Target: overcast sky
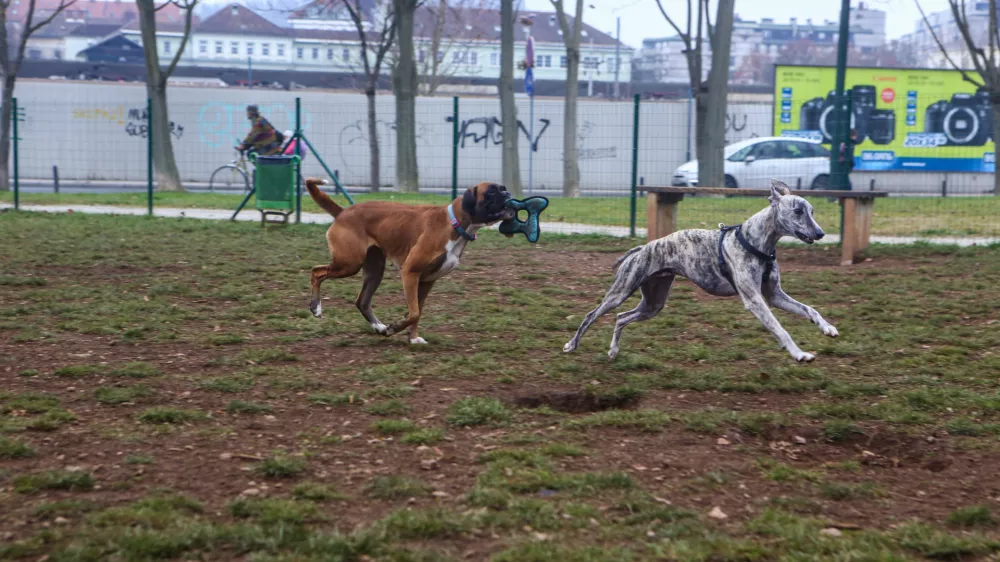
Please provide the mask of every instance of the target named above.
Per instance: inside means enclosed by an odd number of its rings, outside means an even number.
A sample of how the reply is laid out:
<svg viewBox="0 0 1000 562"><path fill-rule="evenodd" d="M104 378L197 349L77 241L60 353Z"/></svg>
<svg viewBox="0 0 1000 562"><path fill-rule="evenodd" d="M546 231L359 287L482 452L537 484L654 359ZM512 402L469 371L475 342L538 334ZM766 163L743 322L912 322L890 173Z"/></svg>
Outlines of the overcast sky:
<svg viewBox="0 0 1000 562"><path fill-rule="evenodd" d="M642 38L675 35L674 31L663 18L654 0L584 0L585 9L585 22L601 30L614 34L616 17L621 17L622 41L635 48L641 47ZM787 22L790 17L797 17L800 23L809 18L820 22L825 19L839 20L839 0L813 0L799 1L777 0L735 0L735 11L742 19L759 20L765 17L772 17L778 22ZM865 4L887 12L887 34L891 39L913 30L920 15L914 0L866 0ZM686 19L687 0L660 0L672 16L676 15L675 21L682 22ZM920 0L924 10L928 13L947 9L947 0ZM552 10L552 5L549 0L525 0L527 10ZM851 0L851 5L856 7L858 0ZM576 4L571 0L566 0L570 6Z"/></svg>

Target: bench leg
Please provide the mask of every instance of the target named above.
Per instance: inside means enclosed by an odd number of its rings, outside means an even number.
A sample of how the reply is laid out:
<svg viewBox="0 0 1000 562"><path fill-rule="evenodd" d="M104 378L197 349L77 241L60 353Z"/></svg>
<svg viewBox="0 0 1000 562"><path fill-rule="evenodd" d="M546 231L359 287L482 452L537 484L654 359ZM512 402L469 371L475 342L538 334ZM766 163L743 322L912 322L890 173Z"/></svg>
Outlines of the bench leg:
<svg viewBox="0 0 1000 562"><path fill-rule="evenodd" d="M671 194L647 193L647 241L652 241L663 237L676 231L678 226L678 203L682 200L683 194Z"/></svg>
<svg viewBox="0 0 1000 562"><path fill-rule="evenodd" d="M841 265L850 265L854 263L861 252L869 246L871 222L874 202L874 198L843 198L841 202L844 214L844 223L841 238L842 251L841 258Z"/></svg>

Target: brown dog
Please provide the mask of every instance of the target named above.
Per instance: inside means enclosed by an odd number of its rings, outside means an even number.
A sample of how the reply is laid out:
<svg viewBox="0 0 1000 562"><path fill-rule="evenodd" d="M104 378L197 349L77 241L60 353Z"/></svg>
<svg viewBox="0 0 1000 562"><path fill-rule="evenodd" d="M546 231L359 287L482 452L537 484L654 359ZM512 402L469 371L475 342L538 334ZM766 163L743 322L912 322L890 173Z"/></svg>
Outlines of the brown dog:
<svg viewBox="0 0 1000 562"><path fill-rule="evenodd" d="M327 278L346 278L364 270L362 287L355 304L377 334L389 336L409 328L409 343L424 344L425 340L418 336L418 322L427 296L435 281L456 268L468 241L474 240L477 228L514 216L512 211L504 207L511 196L502 185L483 182L469 189L447 206L414 206L375 200L343 209L318 188L326 181L312 178L306 180L307 189L315 202L335 218L326 235L331 255L331 264L312 267L310 311L317 317L321 316L320 284ZM408 313L404 319L387 326L380 322L371 309L371 300L382 280L387 257L400 266Z"/></svg>

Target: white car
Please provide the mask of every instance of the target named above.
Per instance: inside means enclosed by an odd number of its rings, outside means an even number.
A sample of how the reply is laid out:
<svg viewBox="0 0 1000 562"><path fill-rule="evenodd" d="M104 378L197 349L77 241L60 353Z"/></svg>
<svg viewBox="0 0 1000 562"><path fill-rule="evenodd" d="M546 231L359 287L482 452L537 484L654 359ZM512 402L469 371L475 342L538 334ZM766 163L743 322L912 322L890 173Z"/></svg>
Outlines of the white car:
<svg viewBox="0 0 1000 562"><path fill-rule="evenodd" d="M794 189L825 189L829 184L830 152L816 140L786 137L759 137L742 141L726 146L724 150L725 188L766 188L771 178L781 180ZM698 186L698 161L690 161L677 168L672 179L673 186Z"/></svg>

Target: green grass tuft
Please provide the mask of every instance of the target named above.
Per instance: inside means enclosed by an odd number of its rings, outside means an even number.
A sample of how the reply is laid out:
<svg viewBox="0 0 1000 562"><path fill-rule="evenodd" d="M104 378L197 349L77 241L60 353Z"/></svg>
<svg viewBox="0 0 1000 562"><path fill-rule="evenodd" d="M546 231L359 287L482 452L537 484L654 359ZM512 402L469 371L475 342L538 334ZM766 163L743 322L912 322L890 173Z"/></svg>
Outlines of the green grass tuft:
<svg viewBox="0 0 1000 562"><path fill-rule="evenodd" d="M474 426L490 424L502 424L511 420L511 414L504 404L495 398L477 397L469 397L454 402L449 408L447 418L449 424L457 426Z"/></svg>

